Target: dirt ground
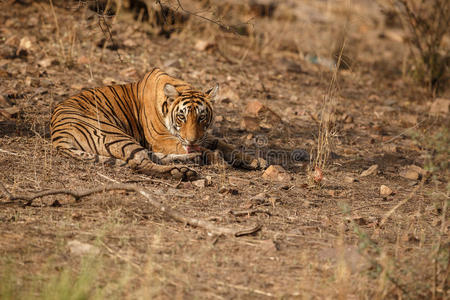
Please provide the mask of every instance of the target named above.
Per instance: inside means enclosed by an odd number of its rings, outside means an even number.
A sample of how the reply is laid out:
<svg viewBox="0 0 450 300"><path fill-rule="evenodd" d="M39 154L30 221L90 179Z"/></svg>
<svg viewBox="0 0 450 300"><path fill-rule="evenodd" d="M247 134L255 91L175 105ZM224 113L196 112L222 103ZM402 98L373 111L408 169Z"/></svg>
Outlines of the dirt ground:
<svg viewBox="0 0 450 300"><path fill-rule="evenodd" d="M448 140L449 114L444 107L434 106L431 95L408 75L411 58L405 34L396 17L389 14L383 1L200 1L161 1L177 11L178 17L163 17L146 9L145 1L126 1L119 11L115 3L104 15L101 1L4 1L0 2L0 182L13 195L29 194L52 189L80 190L118 183L133 183L147 189L152 197L184 215L209 221L221 227L242 229L260 223L259 232L239 237L222 236L176 221L150 205L145 198L133 192L113 191L95 194L76 201L72 196L58 194L28 201L11 201L3 190L0 201L0 299L52 298L57 299L117 298L122 299L296 299L449 298L449 235ZM266 158L270 163L283 165L282 179L262 177L264 170L254 171L207 166L193 166L205 181L186 183L150 178L125 168L102 166L66 158L52 150L48 127L53 105L85 88L136 81L155 66L204 90L219 82L221 95L214 105L217 117L213 133ZM334 125L328 137L332 147L321 177L310 171L318 139L320 121L326 114ZM263 114L253 115L249 103L264 104ZM334 58L342 47L342 68L336 72ZM450 89L443 87L436 97L450 100ZM147 0L148 7L158 11L160 5ZM370 174L361 174L375 164L378 168ZM425 171L432 163L435 168L430 176ZM380 194L382 184L391 190ZM211 20L201 19L194 12Z"/></svg>

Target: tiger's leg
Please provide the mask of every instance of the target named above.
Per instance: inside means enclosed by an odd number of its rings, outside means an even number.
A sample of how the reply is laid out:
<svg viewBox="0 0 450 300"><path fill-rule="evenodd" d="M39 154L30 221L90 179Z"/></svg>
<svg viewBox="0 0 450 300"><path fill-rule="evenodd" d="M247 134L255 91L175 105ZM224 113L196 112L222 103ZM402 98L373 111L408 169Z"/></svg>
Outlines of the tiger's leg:
<svg viewBox="0 0 450 300"><path fill-rule="evenodd" d="M101 128L105 131L101 131L96 128L87 126L79 127L73 125L68 128L65 128L64 132L58 132L56 127L52 134L53 143L56 148L71 156L94 161L103 157L117 159L139 172L149 175L159 177L170 177L176 179L190 180L197 176L195 171L185 166L179 165L162 165L158 164L159 160L153 153L144 148L131 137L114 128ZM82 138L74 138L81 131L76 132L75 128L81 128L85 131ZM108 134L104 133L106 130Z"/></svg>
<svg viewBox="0 0 450 300"><path fill-rule="evenodd" d="M179 163L199 164L201 159L202 153L198 153L174 154L167 154L155 152L151 153L158 159L159 163L166 165L170 164Z"/></svg>
<svg viewBox="0 0 450 300"><path fill-rule="evenodd" d="M207 160L211 159L212 162L217 164L217 151L225 161L230 164L236 167L241 167L246 169L253 170L267 167L266 166L266 162L262 159L253 157L249 155L229 144L220 139L213 136L208 136L203 144L205 148L216 153L211 156L211 154L207 155Z"/></svg>

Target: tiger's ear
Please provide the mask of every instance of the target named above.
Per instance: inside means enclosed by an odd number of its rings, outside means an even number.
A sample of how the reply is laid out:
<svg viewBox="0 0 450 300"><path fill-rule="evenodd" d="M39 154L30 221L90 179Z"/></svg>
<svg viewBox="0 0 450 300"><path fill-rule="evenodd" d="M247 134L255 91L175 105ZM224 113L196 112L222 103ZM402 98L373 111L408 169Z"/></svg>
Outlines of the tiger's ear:
<svg viewBox="0 0 450 300"><path fill-rule="evenodd" d="M166 97L167 97L173 101L179 94L175 87L176 86L174 86L170 84L166 84L164 87L164 93Z"/></svg>
<svg viewBox="0 0 450 300"><path fill-rule="evenodd" d="M214 102L216 99L218 95L219 85L220 84L217 84L212 88L209 89L204 93L209 96L211 102Z"/></svg>

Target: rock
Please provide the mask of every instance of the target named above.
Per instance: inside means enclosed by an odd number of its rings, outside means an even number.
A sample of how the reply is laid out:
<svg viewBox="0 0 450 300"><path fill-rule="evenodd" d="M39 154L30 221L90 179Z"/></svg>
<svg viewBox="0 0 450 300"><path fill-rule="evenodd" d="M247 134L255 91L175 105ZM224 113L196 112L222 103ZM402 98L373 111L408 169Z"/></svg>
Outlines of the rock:
<svg viewBox="0 0 450 300"><path fill-rule="evenodd" d="M251 184L250 180L245 179L237 177L231 176L228 179L228 180L231 185L238 186L243 186L241 185L247 186Z"/></svg>
<svg viewBox="0 0 450 300"><path fill-rule="evenodd" d="M12 107L2 108L0 110L0 115L2 115L6 118L13 118L17 117L17 116L20 111L20 109L16 106L10 106Z"/></svg>
<svg viewBox="0 0 450 300"><path fill-rule="evenodd" d="M201 188L205 188L207 185L206 179L200 179L198 180L192 181L192 183L193 185L198 187Z"/></svg>
<svg viewBox="0 0 450 300"><path fill-rule="evenodd" d="M85 243L83 243L77 240L73 240L68 242L68 246L71 254L77 255L82 256L80 255L93 254L97 254L101 251L96 247L92 245Z"/></svg>
<svg viewBox="0 0 450 300"><path fill-rule="evenodd" d="M343 179L344 182L349 184L358 181L353 177L347 176L346 175Z"/></svg>
<svg viewBox="0 0 450 300"><path fill-rule="evenodd" d="M382 146L382 150L385 152L389 152L394 153L398 152L398 149L396 145L390 144L385 144Z"/></svg>
<svg viewBox="0 0 450 300"><path fill-rule="evenodd" d="M223 121L224 119L224 117L220 115L215 117L215 122L218 122L219 123Z"/></svg>
<svg viewBox="0 0 450 300"><path fill-rule="evenodd" d="M236 91L229 87L230 86L226 86L224 87L219 89L220 96L219 98L223 101L226 99L230 100L234 102L239 101L240 98Z"/></svg>
<svg viewBox="0 0 450 300"><path fill-rule="evenodd" d="M198 40L195 45L195 49L200 51L204 51L212 48L216 45L214 43L209 41L203 40Z"/></svg>
<svg viewBox="0 0 450 300"><path fill-rule="evenodd" d="M55 59L51 58L45 58L43 59L42 59L37 62L38 66L45 68L47 68L51 66L52 65L56 65L57 63L57 61Z"/></svg>
<svg viewBox="0 0 450 300"><path fill-rule="evenodd" d="M107 77L102 80L103 84L107 85L108 86L116 84L118 84L117 80L113 78L109 77Z"/></svg>
<svg viewBox="0 0 450 300"><path fill-rule="evenodd" d="M415 171L410 169L407 169L400 172L400 176L405 178L407 179L414 180L418 180L420 178L420 174L419 173Z"/></svg>
<svg viewBox="0 0 450 300"><path fill-rule="evenodd" d="M83 84L79 83L75 83L70 86L72 89L78 90L82 90L85 86Z"/></svg>
<svg viewBox="0 0 450 300"><path fill-rule="evenodd" d="M446 114L448 114L449 110L450 103L450 99L440 98L438 98L431 104L430 108L429 113L433 115Z"/></svg>
<svg viewBox="0 0 450 300"><path fill-rule="evenodd" d="M7 97L3 96L4 95L0 95L0 108L2 107L6 107L10 106L10 104Z"/></svg>
<svg viewBox="0 0 450 300"><path fill-rule="evenodd" d="M270 165L262 175L263 179L274 181L288 181L292 178L291 177L285 170L282 166L278 165Z"/></svg>
<svg viewBox="0 0 450 300"><path fill-rule="evenodd" d="M400 117L401 122L407 125L414 125L418 123L418 116L416 115L405 113L406 114L401 114Z"/></svg>
<svg viewBox="0 0 450 300"><path fill-rule="evenodd" d="M385 185L381 185L380 188L380 195L383 196L388 196L392 194L393 193L392 189Z"/></svg>
<svg viewBox="0 0 450 300"><path fill-rule="evenodd" d="M244 115L246 115L252 117L256 117L261 120L263 121L261 125L262 126L269 129L276 125L281 121L281 117L272 110L257 100L251 100L247 105L244 111Z"/></svg>
<svg viewBox="0 0 450 300"><path fill-rule="evenodd" d="M16 56L26 56L31 49L33 45L33 43L29 37L25 36L26 37L22 37L19 43L19 45L16 51Z"/></svg>
<svg viewBox="0 0 450 300"><path fill-rule="evenodd" d="M427 171L420 167L415 165L410 165L408 168L417 172L421 175L423 176L426 175Z"/></svg>
<svg viewBox="0 0 450 300"><path fill-rule="evenodd" d="M240 128L241 130L252 131L256 131L260 129L260 126L258 118L250 117L245 117L247 116L243 117L240 124Z"/></svg>
<svg viewBox="0 0 450 300"><path fill-rule="evenodd" d="M259 203L261 203L265 201L267 195L265 195L267 194L263 192L261 193L260 193L252 197L251 200L255 201Z"/></svg>
<svg viewBox="0 0 450 300"><path fill-rule="evenodd" d="M323 180L323 173L321 169L322 168L316 167L315 168L313 174L313 178L314 182L319 183Z"/></svg>
<svg viewBox="0 0 450 300"><path fill-rule="evenodd" d="M410 165L405 169L400 172L400 176L411 180L419 180L421 177L426 175L426 171L423 169L415 165Z"/></svg>
<svg viewBox="0 0 450 300"><path fill-rule="evenodd" d="M364 177L374 174L376 174L378 169L378 165L376 164L374 165L373 165L366 170L361 173L360 176L360 177Z"/></svg>
<svg viewBox="0 0 450 300"><path fill-rule="evenodd" d="M253 100L248 103L245 109L245 113L249 115L255 116L259 116L258 115L265 107L261 102L257 100Z"/></svg>

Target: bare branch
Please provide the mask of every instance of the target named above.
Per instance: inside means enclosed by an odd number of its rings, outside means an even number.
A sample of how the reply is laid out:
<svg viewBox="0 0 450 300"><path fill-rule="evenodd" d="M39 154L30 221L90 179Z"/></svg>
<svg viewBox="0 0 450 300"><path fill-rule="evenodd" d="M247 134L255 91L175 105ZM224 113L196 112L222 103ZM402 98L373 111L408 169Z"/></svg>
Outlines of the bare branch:
<svg viewBox="0 0 450 300"><path fill-rule="evenodd" d="M63 194L72 196L78 201L82 198L93 194L115 190L120 190L133 191L145 197L150 204L176 221L193 226L202 228L214 234L221 234L235 236L235 237L252 234L260 230L262 226L258 224L252 227L239 229L235 229L226 227L218 226L208 221L196 218L184 216L183 214L164 205L165 204L152 198L151 192L143 188L130 184L112 184L78 191L74 191L65 189L57 189L39 192L29 195L12 195L0 181L0 190L9 201L24 200L30 203L35 199L51 195Z"/></svg>
<svg viewBox="0 0 450 300"><path fill-rule="evenodd" d="M182 5L180 0L176 0L178 7L176 10L179 8L185 13L215 24L222 30L226 32L231 32L238 35L243 35L239 32L238 27L240 25L247 25L252 24L249 22L253 19L249 19L247 22L234 25L228 25L221 22L217 20L214 20L209 18L190 11L186 10ZM161 4L160 0L157 0L157 3Z"/></svg>

